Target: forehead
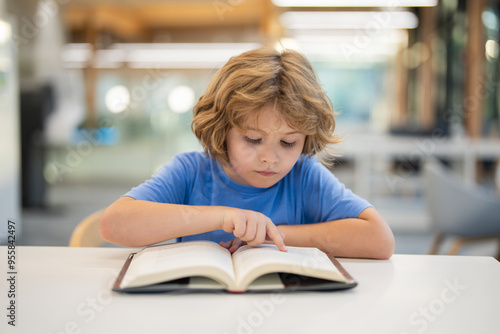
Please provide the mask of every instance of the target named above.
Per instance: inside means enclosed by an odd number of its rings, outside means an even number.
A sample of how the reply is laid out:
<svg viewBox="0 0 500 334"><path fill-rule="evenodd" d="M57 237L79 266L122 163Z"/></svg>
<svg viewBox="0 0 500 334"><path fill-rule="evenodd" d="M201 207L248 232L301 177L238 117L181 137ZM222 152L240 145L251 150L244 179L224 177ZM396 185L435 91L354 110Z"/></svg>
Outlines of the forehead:
<svg viewBox="0 0 500 334"><path fill-rule="evenodd" d="M256 112L248 115L245 117L242 126L243 130L252 130L265 133L279 132L280 133L291 133L300 132L299 130L291 127L286 121L279 110L276 109L273 104L267 104Z"/></svg>

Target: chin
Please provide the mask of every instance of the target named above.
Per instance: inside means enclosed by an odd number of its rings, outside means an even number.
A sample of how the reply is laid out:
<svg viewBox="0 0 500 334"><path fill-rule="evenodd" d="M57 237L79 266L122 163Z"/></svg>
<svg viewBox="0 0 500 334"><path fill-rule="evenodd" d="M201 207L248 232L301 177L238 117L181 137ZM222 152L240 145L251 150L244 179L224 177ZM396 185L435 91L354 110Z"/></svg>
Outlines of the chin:
<svg viewBox="0 0 500 334"><path fill-rule="evenodd" d="M268 188L273 186L280 180L272 180L274 181L268 180L267 182L265 181L259 181L248 183L252 186L258 188Z"/></svg>
<svg viewBox="0 0 500 334"><path fill-rule="evenodd" d="M275 184L269 184L271 185L265 184L254 184L256 185L251 185L256 188L260 188L265 189L263 188L268 188L274 185Z"/></svg>

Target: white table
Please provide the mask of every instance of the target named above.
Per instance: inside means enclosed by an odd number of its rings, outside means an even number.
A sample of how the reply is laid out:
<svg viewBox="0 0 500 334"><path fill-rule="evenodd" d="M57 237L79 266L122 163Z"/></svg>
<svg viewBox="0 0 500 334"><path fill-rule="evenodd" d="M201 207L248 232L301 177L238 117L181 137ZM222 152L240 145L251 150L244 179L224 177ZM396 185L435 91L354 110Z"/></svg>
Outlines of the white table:
<svg viewBox="0 0 500 334"><path fill-rule="evenodd" d="M228 294L216 293L194 294L153 294L131 295L114 293L109 290L127 256L133 249L113 248L21 247L17 247L16 328L7 324L8 289L6 277L1 279L0 309L2 309L0 333L220 333L396 333L500 333L500 263L489 257L461 257L406 255L395 255L388 261L349 259L338 259L360 284L352 290L323 293L259 294ZM0 266L7 277L7 248L3 245L0 249Z"/></svg>

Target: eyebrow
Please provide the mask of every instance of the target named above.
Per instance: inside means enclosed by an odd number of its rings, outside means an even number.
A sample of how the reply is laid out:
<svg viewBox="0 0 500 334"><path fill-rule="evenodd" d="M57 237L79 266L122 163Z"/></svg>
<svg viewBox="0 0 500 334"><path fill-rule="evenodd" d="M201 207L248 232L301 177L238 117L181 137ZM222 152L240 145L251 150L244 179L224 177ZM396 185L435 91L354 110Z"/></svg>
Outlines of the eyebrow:
<svg viewBox="0 0 500 334"><path fill-rule="evenodd" d="M267 135L268 133L262 130L251 127L246 127L246 130L255 131L260 133L265 134ZM299 131L292 131L285 133L285 135L290 135L300 133Z"/></svg>

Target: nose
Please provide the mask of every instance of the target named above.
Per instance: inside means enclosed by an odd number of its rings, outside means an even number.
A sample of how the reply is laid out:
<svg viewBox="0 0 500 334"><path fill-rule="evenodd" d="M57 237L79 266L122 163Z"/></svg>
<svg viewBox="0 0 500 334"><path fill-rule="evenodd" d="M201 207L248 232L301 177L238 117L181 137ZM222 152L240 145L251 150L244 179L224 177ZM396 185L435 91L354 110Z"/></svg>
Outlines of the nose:
<svg viewBox="0 0 500 334"><path fill-rule="evenodd" d="M262 150L260 154L260 162L265 164L272 165L277 164L279 161L279 157L276 148L271 145L266 145Z"/></svg>

